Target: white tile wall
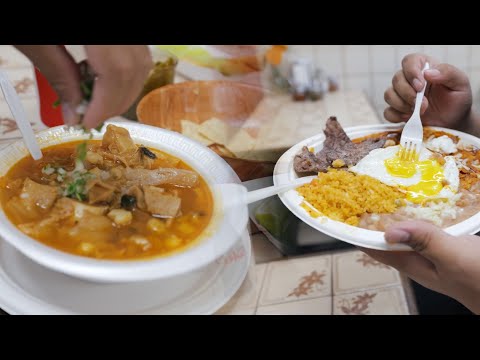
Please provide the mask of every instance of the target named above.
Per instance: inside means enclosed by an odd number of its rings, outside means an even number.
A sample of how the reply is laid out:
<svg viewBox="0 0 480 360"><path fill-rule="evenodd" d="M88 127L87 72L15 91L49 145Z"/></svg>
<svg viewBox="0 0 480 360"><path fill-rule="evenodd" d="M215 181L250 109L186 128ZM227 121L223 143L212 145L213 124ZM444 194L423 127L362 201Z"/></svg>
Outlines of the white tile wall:
<svg viewBox="0 0 480 360"><path fill-rule="evenodd" d="M472 69L480 69L480 45L472 45L471 48L472 49L471 56L471 65Z"/></svg>
<svg viewBox="0 0 480 360"><path fill-rule="evenodd" d="M406 55L414 53L423 53L424 51L424 46L422 45L399 45L397 48L396 60L397 64L401 64L401 61Z"/></svg>
<svg viewBox="0 0 480 360"><path fill-rule="evenodd" d="M374 72L378 72L393 73L397 70L398 66L396 62L396 48L391 45L370 45L370 55L372 59L372 69Z"/></svg>
<svg viewBox="0 0 480 360"><path fill-rule="evenodd" d="M360 45L345 45L344 48L344 64L345 68L344 70L346 75L364 74L368 74L370 70L369 67L369 55L368 46Z"/></svg>
<svg viewBox="0 0 480 360"><path fill-rule="evenodd" d="M372 93L371 88L370 75L368 74L359 75L355 74L356 75L349 75L345 77L344 82L344 89L349 90L362 90L370 94Z"/></svg>
<svg viewBox="0 0 480 360"><path fill-rule="evenodd" d="M446 58L447 58L446 62L454 65L465 71L467 71L470 66L471 55L471 46L463 45L451 45L447 47L447 54Z"/></svg>
<svg viewBox="0 0 480 360"><path fill-rule="evenodd" d="M473 94L474 104L474 108L478 111L480 111L480 67L477 71L477 69L472 69L470 73L471 85L472 90Z"/></svg>
<svg viewBox="0 0 480 360"><path fill-rule="evenodd" d="M343 51L342 46L338 45L322 45L318 46L314 46L314 51L315 59L318 64L322 64L322 68L330 74L335 76L340 79L343 75Z"/></svg>
<svg viewBox="0 0 480 360"><path fill-rule="evenodd" d="M307 57L312 58L314 53L314 47L313 47L310 45L288 45L290 46L290 50L299 55L299 56L303 56Z"/></svg>
<svg viewBox="0 0 480 360"><path fill-rule="evenodd" d="M372 104L374 104L381 118L383 119L383 112L387 105L384 99L384 94L386 89L392 86L392 73L373 73L373 94L370 96Z"/></svg>
<svg viewBox="0 0 480 360"><path fill-rule="evenodd" d="M385 105L383 98L383 93L390 84L393 74L400 69L401 61L405 55L415 52L421 52L432 56L442 62L447 62L458 67L466 72L470 77L475 99L478 103L477 107L480 109L480 45L309 45L291 45L293 51L305 56L312 55L316 62L320 66L328 73L337 77L343 89L363 89L368 95L382 118Z"/></svg>
<svg viewBox="0 0 480 360"><path fill-rule="evenodd" d="M447 46L439 45L425 45L424 48L424 53L429 55L433 57L437 60L441 62L443 62L447 61Z"/></svg>

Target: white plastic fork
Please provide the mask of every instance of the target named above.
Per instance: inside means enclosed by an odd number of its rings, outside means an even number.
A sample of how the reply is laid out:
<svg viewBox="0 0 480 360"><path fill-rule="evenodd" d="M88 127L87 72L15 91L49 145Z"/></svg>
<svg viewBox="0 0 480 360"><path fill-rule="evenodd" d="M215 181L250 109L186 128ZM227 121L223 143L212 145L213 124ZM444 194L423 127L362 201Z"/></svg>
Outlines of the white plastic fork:
<svg viewBox="0 0 480 360"><path fill-rule="evenodd" d="M420 111L422 102L427 84L426 80L423 89L417 93L414 110L412 115L405 125L403 129L400 141L401 148L399 156L403 160L408 161L412 161L417 159L420 153L423 141L423 127L420 116ZM423 68L422 73L430 68L428 61Z"/></svg>

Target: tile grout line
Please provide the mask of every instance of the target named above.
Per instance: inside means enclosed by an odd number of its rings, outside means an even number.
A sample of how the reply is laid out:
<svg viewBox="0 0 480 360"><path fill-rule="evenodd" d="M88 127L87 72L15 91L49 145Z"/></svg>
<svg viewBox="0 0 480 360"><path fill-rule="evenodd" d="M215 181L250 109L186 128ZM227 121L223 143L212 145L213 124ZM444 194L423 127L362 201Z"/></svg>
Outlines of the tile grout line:
<svg viewBox="0 0 480 360"><path fill-rule="evenodd" d="M258 311L258 308L263 306L264 307L279 305L287 304L291 304L303 301L314 300L326 298L330 298L331 304L333 301L333 290L332 281L333 283L332 274L333 254L337 253L335 250L331 250L324 253L315 255L309 254L305 254L305 256L294 257L292 258L287 258L279 260L274 260L266 264L267 268L266 267L261 287L257 301L256 311ZM266 284L267 275L272 263L278 262L278 263L290 260L293 260L309 258L315 258L318 257L330 257L330 277L331 281L330 286L330 293L323 295L316 295L288 300L283 299L283 300L276 301L260 306L259 303L262 293L263 289ZM331 309L332 311L332 304Z"/></svg>
<svg viewBox="0 0 480 360"><path fill-rule="evenodd" d="M331 280L331 288L330 301L331 299L330 314L333 315L334 313L334 269L333 265L334 259L333 252L330 256L331 258L330 264Z"/></svg>
<svg viewBox="0 0 480 360"><path fill-rule="evenodd" d="M348 295L353 293L360 292L375 290L390 289L396 287L404 288L403 287L403 283L401 282L398 284L389 284L381 286L367 287L352 289L348 290L347 292L335 295L336 296L341 296Z"/></svg>
<svg viewBox="0 0 480 360"><path fill-rule="evenodd" d="M346 84L347 75L346 60L346 51L345 46L347 45L341 45L341 53L342 71L342 84L343 90L345 90Z"/></svg>
<svg viewBox="0 0 480 360"><path fill-rule="evenodd" d="M413 306L410 305L415 299L414 295L412 296L411 288L409 288L407 283L404 282L404 278L402 274L393 268L389 268L397 273L397 282L381 285L373 285L367 286L351 289L345 290L345 292L339 294L335 294L334 282L332 278L332 315L335 308L335 297L343 296L347 296L356 293L370 291L386 291L397 288L400 292L400 296L399 300L402 307L410 314L415 311ZM339 269L334 266L334 255L332 255L332 276L339 273ZM358 250L350 250L346 249L346 250L342 252L336 254L345 254L358 252Z"/></svg>
<svg viewBox="0 0 480 360"><path fill-rule="evenodd" d="M269 267L271 262L265 264L265 270L264 270L262 278L260 282L260 286L258 291L258 295L255 304L254 311L254 315L257 315L258 307L259 307L259 303L261 296L267 273L268 267ZM256 277L256 272L255 275Z"/></svg>
<svg viewBox="0 0 480 360"><path fill-rule="evenodd" d="M402 283L402 287L404 291L404 295L406 299L407 307L410 315L419 315L417 302L414 291L412 287L411 280L405 275L401 273L400 274L401 281Z"/></svg>
<svg viewBox="0 0 480 360"><path fill-rule="evenodd" d="M367 48L368 63L369 75L368 73L369 79L369 90L371 95L369 97L367 93L367 98L373 98L375 93L374 77L373 60L373 50L372 45L368 45Z"/></svg>
<svg viewBox="0 0 480 360"><path fill-rule="evenodd" d="M467 68L466 70L469 78L471 78L471 70L473 59L473 46L471 45L468 46L467 64Z"/></svg>

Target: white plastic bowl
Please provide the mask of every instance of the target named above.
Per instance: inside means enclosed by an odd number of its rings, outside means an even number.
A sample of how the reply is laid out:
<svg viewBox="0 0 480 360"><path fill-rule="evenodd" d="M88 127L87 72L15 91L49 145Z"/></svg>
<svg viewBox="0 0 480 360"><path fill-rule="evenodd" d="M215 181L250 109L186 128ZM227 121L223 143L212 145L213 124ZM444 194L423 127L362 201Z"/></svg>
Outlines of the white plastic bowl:
<svg viewBox="0 0 480 360"><path fill-rule="evenodd" d="M395 251L411 251L410 247L400 244L392 245L387 243L384 238L384 232L369 230L349 225L342 222L332 220L326 217L313 218L300 205L303 199L296 190L292 190L279 195L282 202L298 217L303 221L317 230L334 238L362 247L380 250ZM297 144L284 153L277 163L274 172L273 180L275 185L280 185L289 184L298 177L293 167L293 162L295 155L299 153L303 146L314 147L316 152L322 149L325 138L323 132ZM370 125L346 128L345 131L350 138L353 139L381 132L399 130L404 125L384 124ZM444 229L448 233L456 236L470 234L476 234L480 229L480 213L477 214L460 223ZM449 129L437 127L432 127L433 129L446 132L457 136L463 140L466 144L471 144L480 148L480 139L468 134Z"/></svg>
<svg viewBox="0 0 480 360"><path fill-rule="evenodd" d="M246 228L248 219L247 206L224 207L224 199L230 195L214 189L216 184L237 183L241 182L228 164L214 152L200 144L178 133L142 124L110 121L105 124L111 123L126 128L136 143L166 152L181 159L197 171L208 182L214 197L214 215L211 222L195 244L187 249L171 255L140 260L102 260L74 255L57 250L29 237L16 228L8 219L0 206L0 235L18 250L39 264L56 271L87 280L99 282L128 282L165 279L192 272L204 267L223 256L237 241ZM61 126L38 132L37 137L42 149L52 145L89 138L82 131ZM12 166L29 153L21 140L0 151L0 176L5 175ZM106 128L104 125L103 132L94 132L93 139L101 139Z"/></svg>

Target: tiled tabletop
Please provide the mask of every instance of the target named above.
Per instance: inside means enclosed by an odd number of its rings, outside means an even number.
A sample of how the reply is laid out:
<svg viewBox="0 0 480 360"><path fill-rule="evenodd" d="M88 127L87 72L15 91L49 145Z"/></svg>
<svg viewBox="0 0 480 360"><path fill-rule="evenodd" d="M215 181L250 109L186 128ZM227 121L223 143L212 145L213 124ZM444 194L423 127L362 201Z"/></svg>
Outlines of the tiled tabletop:
<svg viewBox="0 0 480 360"><path fill-rule="evenodd" d="M255 262L252 266L243 285L231 301L218 311L218 314L334 314L338 315L409 314L416 313L415 306L408 282L395 270L375 261L359 251L326 252L318 255L285 259L279 251L260 233L252 234L252 240ZM34 129L38 131L45 128L40 119L32 66L28 60L11 46L0 45L0 69L5 70L14 84L31 119ZM354 122L356 118L369 119L375 122L381 122L363 92L339 92L328 99L325 103L332 114L342 114L342 118ZM19 138L20 134L0 93L0 149Z"/></svg>
<svg viewBox="0 0 480 360"><path fill-rule="evenodd" d="M230 315L250 314L265 315L269 314L286 315L378 315L384 314L397 315L417 314L416 306L409 280L394 269L378 262L358 250L350 250L330 251L312 255L286 258L269 242L262 233L252 234L252 241L256 264L251 269L244 284L230 302L218 311L219 315Z"/></svg>

